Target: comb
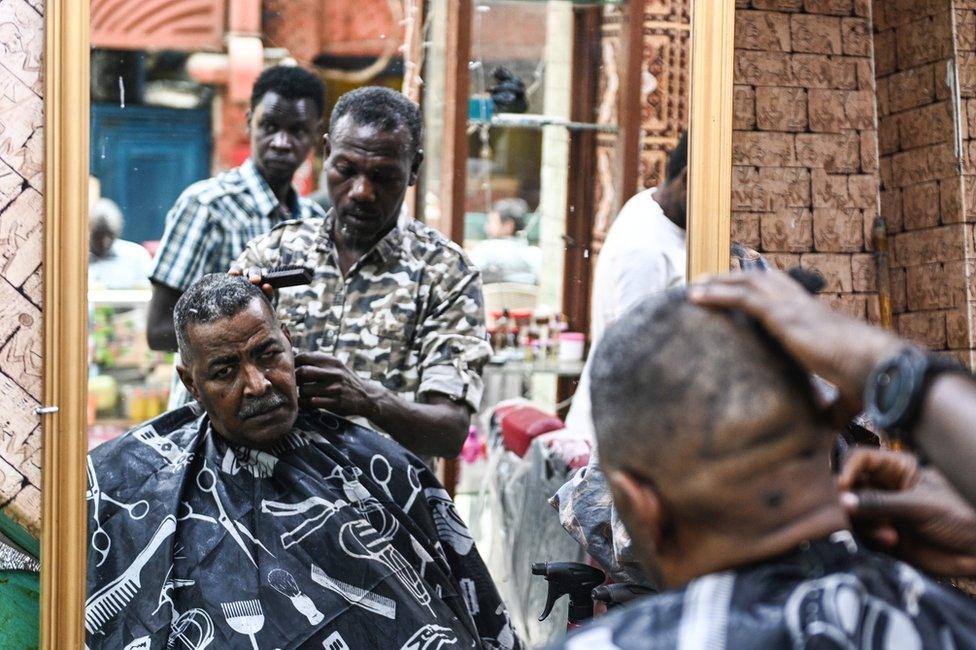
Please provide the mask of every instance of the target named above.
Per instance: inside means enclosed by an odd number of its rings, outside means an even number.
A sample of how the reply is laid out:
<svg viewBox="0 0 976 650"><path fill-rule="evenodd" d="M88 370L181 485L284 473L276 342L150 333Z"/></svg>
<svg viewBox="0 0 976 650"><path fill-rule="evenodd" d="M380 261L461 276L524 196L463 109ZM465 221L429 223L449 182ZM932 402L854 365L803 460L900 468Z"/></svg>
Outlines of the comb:
<svg viewBox="0 0 976 650"><path fill-rule="evenodd" d="M334 592L350 603L390 619L395 619L396 613L396 603L392 599L343 582L328 575L316 565L311 564L311 579L318 584Z"/></svg>
<svg viewBox="0 0 976 650"><path fill-rule="evenodd" d="M93 634L99 631L104 624L115 616L128 605L141 586L141 571L166 539L176 531L176 519L171 514L163 520L148 544L136 557L128 568L115 579L96 592L86 601L85 612L85 625L88 632Z"/></svg>
<svg viewBox="0 0 976 650"><path fill-rule="evenodd" d="M288 266L277 266L270 269L262 275L261 283L271 285L274 289L311 284L313 276L313 271L306 267L295 265Z"/></svg>

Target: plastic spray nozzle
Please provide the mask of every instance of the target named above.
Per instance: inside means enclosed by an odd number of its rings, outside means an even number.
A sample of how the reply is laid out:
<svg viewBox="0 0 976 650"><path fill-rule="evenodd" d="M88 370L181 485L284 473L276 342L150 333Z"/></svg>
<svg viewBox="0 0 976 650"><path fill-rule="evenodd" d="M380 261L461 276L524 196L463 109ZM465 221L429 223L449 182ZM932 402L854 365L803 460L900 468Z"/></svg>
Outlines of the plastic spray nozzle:
<svg viewBox="0 0 976 650"><path fill-rule="evenodd" d="M650 587L638 584L618 583L598 586L592 591L592 596L594 600L605 603L609 607L625 604L644 595L655 593L655 590Z"/></svg>
<svg viewBox="0 0 976 650"><path fill-rule="evenodd" d="M533 563L532 570L533 575L544 576L548 583L548 592L545 608L538 620L543 621L549 616L556 601L561 597L568 594L570 598L569 609L569 622L574 623L591 618L593 613L592 590L605 581L604 571L585 564L572 562Z"/></svg>

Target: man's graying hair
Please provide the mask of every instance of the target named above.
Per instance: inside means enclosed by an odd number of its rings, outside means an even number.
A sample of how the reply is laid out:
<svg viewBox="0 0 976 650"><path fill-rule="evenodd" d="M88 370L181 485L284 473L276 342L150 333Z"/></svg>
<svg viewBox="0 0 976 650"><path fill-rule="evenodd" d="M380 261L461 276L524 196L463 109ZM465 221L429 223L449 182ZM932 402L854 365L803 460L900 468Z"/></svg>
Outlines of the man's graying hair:
<svg viewBox="0 0 976 650"><path fill-rule="evenodd" d="M184 362L189 362L193 356L188 337L188 330L191 325L211 323L220 319L232 317L242 312L256 299L268 300L259 288L242 277L216 273L203 276L186 291L177 302L174 309L174 324L180 355Z"/></svg>
<svg viewBox="0 0 976 650"><path fill-rule="evenodd" d="M591 371L592 410L601 459L613 466L643 467L651 478L660 471L682 471L672 466L672 454L690 451L701 461L720 458L769 443L749 425L786 400L798 418L818 417L808 376L797 363L754 322L741 314L714 312L689 303L684 288L647 298L610 325L595 351Z"/></svg>
<svg viewBox="0 0 976 650"><path fill-rule="evenodd" d="M387 131L394 131L402 127L410 134L412 153L416 153L422 146L422 118L419 106L404 95L389 88L376 86L367 86L346 93L339 98L331 114L329 130L333 134L341 118L348 115L355 124L367 126L374 126Z"/></svg>

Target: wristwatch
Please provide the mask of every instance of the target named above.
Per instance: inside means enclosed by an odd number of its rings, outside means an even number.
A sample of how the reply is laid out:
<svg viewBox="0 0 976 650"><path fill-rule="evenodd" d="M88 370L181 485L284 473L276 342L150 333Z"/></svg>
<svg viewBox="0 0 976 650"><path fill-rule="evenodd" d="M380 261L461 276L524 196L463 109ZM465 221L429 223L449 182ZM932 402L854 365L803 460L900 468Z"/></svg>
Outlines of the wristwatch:
<svg viewBox="0 0 976 650"><path fill-rule="evenodd" d="M875 425L889 433L894 439L909 443L909 435L919 416L925 396L934 379L944 372L957 372L968 374L967 370L956 361L924 352L914 347L906 347L901 352L879 364L872 372L865 386L864 400L866 415Z"/></svg>

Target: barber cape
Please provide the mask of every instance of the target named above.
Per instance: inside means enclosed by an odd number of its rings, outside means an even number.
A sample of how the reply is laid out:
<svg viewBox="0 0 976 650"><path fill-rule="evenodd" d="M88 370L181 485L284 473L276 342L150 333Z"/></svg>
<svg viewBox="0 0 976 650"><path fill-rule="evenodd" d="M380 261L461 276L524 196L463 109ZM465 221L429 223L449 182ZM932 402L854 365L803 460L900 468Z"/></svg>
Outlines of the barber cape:
<svg viewBox="0 0 976 650"><path fill-rule="evenodd" d="M390 439L327 413L302 411L292 431L269 452L234 448L213 432L208 418L192 404L166 414L92 451L89 457L89 511L88 596L84 615L88 647L121 649L292 648L434 650L452 648L520 648L507 614L469 533L448 495L421 461Z"/></svg>
<svg viewBox="0 0 976 650"><path fill-rule="evenodd" d="M554 648L569 650L664 650L721 649L906 650L976 648L976 602L952 588L943 586L903 562L859 548L848 532L839 532L827 539L806 543L792 553L750 566L696 578L682 589L645 597L591 622Z"/></svg>

